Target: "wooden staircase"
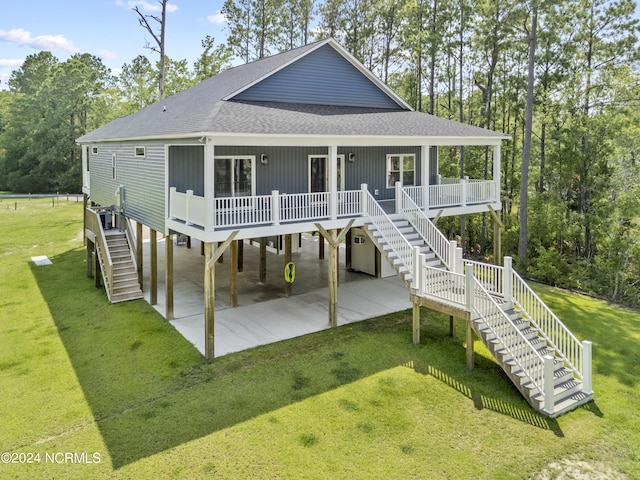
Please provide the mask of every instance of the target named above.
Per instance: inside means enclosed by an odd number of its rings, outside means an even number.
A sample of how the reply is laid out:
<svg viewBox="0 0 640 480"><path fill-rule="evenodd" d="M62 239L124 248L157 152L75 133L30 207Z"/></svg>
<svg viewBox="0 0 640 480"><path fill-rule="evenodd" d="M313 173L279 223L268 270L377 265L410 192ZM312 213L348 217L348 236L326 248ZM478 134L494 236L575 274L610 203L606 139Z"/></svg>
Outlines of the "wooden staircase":
<svg viewBox="0 0 640 480"><path fill-rule="evenodd" d="M379 249L383 255L392 266L407 288L412 289L413 275L408 267L385 238L383 234L369 223L365 225L365 232ZM437 257L431 250L422 238L405 218L399 214L390 214L388 217L412 247L418 247L421 254L423 254L427 265L437 268L445 268Z"/></svg>
<svg viewBox="0 0 640 480"><path fill-rule="evenodd" d="M143 294L140 288L135 262L131 254L131 248L127 240L126 234L115 229L105 230L106 243L112 262L112 286L108 285L105 279L106 289L111 292L110 299L110 303L115 303L143 298Z"/></svg>
<svg viewBox="0 0 640 480"><path fill-rule="evenodd" d="M532 408L548 417L556 417L594 399L591 384L591 342L578 342L575 337L511 268L511 259L507 256L508 268L476 262L463 261L461 252L446 251L446 239L414 204L409 216L402 213L386 214L370 197L367 207L369 218L364 231L393 267L408 289L414 303L467 320L471 328L478 336ZM440 243L433 251L429 235ZM444 257L450 267L445 266Z"/></svg>
<svg viewBox="0 0 640 480"><path fill-rule="evenodd" d="M545 402L544 393L527 376L515 360L512 354L505 348L504 344L508 339L504 337L500 339L496 337L486 323L486 319L481 317L472 320L472 328L525 399L535 410L544 413L550 417L556 417L589 401L593 398L593 394L584 394L583 389L583 381L575 378L572 370L567 368L562 360L556 357L555 352L532 326L528 320L523 317L521 313L513 308L505 308L506 319L516 326L522 336L512 340L524 342L526 340L540 356L553 356L553 407L551 412L545 412ZM531 352L524 355L536 355Z"/></svg>

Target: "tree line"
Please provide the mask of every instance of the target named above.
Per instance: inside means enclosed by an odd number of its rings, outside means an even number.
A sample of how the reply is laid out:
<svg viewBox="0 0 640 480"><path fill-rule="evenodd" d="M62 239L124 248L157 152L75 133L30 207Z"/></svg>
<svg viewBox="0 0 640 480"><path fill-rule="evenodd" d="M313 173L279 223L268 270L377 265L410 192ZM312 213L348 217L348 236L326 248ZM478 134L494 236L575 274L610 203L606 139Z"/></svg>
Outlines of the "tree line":
<svg viewBox="0 0 640 480"><path fill-rule="evenodd" d="M202 54L192 66L185 60L138 56L113 77L98 58L80 53L61 63L47 51L32 56L9 78L9 91L0 91L0 188L16 191L79 191L80 183L79 151L73 139L117 117L131 113L161 98L159 78L165 95L176 93L239 62L247 62L332 36L416 110L510 134L512 139L503 146L501 186L504 251L515 256L525 273L544 282L586 291L636 305L640 303L640 73L639 27L633 0L405 0L225 0L223 11L228 22L225 42L217 44L211 36L202 40ZM481 257L491 255L492 223L483 215L441 219L438 225L452 237L457 235L466 252ZM485 148L441 148L439 161L442 175L486 178L492 170L490 154Z"/></svg>

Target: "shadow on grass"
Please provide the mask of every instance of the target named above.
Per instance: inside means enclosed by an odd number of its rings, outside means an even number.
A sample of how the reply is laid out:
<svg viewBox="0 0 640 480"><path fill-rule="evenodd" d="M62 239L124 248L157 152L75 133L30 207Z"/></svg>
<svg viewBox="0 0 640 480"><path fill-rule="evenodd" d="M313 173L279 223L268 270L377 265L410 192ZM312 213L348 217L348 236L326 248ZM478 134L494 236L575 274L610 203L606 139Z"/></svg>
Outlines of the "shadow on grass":
<svg viewBox="0 0 640 480"><path fill-rule="evenodd" d="M534 413L504 376L496 377L496 370L486 361L486 367L467 372L465 365L465 352L456 339L442 339L444 331L428 325L425 337L428 345L411 345L411 314L407 311L237 353L207 363L187 341L142 300L109 306L103 290L93 287L93 282L85 277L84 249L67 252L52 259L54 264L46 268L32 267L32 271L57 327L60 336L109 452L114 469L191 441L385 370L409 363L420 373L433 376L471 400L478 409L490 409L529 425L563 435L557 423Z"/></svg>

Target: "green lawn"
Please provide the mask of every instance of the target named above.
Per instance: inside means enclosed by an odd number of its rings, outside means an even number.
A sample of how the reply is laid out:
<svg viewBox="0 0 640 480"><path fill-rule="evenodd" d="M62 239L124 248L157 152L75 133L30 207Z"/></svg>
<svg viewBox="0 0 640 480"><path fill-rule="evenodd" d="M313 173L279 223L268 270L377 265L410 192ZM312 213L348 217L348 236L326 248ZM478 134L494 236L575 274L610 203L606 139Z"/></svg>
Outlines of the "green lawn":
<svg viewBox="0 0 640 480"><path fill-rule="evenodd" d="M535 288L580 339L593 340L595 402L552 421L534 413L478 342L475 370L465 370L464 325L458 324L458 338L448 338L448 318L424 311L422 345L411 345L411 311L379 318L207 361L143 300L109 306L105 294L86 278L81 236L81 203L60 201L55 207L45 199L0 204L0 452L33 453L35 464L0 464L0 478L218 478L415 479L640 478L640 314L588 298L545 287ZM36 255L49 255L54 265L35 267L29 260ZM65 462L65 453L76 454L84 463Z"/></svg>

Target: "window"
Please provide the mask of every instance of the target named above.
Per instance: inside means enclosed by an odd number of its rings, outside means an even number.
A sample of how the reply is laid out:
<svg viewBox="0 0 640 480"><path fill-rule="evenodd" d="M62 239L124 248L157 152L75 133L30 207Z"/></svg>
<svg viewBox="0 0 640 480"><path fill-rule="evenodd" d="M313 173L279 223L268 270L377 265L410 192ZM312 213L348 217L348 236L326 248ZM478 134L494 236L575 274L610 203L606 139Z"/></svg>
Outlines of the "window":
<svg viewBox="0 0 640 480"><path fill-rule="evenodd" d="M415 154L401 154L399 155L394 154L390 155L387 155L387 188L395 188L395 183L399 181L403 186L413 186L415 183Z"/></svg>
<svg viewBox="0 0 640 480"><path fill-rule="evenodd" d="M92 148L91 146L91 152L93 155L97 155L98 153L98 148L97 146L93 146Z"/></svg>
<svg viewBox="0 0 640 480"><path fill-rule="evenodd" d="M138 157L145 157L146 155L146 147L144 146L136 146L135 149L135 156Z"/></svg>
<svg viewBox="0 0 640 480"><path fill-rule="evenodd" d="M309 192L325 192L329 191L329 155L309 155ZM342 191L344 190L344 175L343 177L345 155L339 154L337 157L337 190Z"/></svg>
<svg viewBox="0 0 640 480"><path fill-rule="evenodd" d="M254 175L255 157L251 156L245 157L216 157L214 164L214 181L215 197L233 197L250 196L255 195L255 183Z"/></svg>
<svg viewBox="0 0 640 480"><path fill-rule="evenodd" d="M116 153L113 153L112 156L112 177L115 181L117 174L117 157Z"/></svg>

